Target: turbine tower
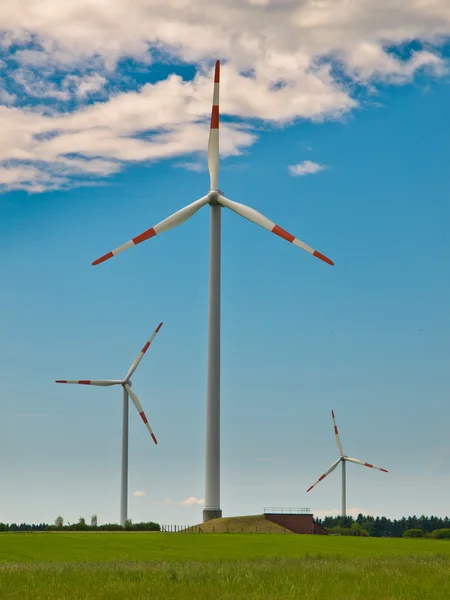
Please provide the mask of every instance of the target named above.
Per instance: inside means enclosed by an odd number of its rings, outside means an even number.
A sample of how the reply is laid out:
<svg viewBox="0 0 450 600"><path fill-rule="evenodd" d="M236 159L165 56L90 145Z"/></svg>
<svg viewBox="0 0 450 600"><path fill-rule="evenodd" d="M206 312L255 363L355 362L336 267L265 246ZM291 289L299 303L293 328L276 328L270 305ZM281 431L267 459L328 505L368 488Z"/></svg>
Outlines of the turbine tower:
<svg viewBox="0 0 450 600"><path fill-rule="evenodd" d="M148 430L155 444L157 444L156 438L149 424L138 397L131 389L131 378L156 335L164 323L160 323L152 335L133 362L124 379L120 380L56 380L56 383L89 385L106 387L120 384L123 388L123 407L122 430L122 450L121 473L121 490L120 513L120 523L123 527L127 519L128 495L128 431L129 397L131 397L132 401Z"/></svg>
<svg viewBox="0 0 450 600"><path fill-rule="evenodd" d="M366 462L364 462L358 459L348 457L344 455L336 422L334 412L332 409L332 416L336 441L340 454L339 459L335 461L327 471L306 491L308 492L311 490L330 473L335 470L340 462L342 465L342 516L346 517L346 462L350 462L370 468L376 469L387 473L387 470Z"/></svg>
<svg viewBox="0 0 450 600"><path fill-rule="evenodd" d="M185 222L206 204L210 204L210 262L209 285L207 399L206 422L206 471L204 521L222 516L220 505L220 340L221 290L221 209L225 207L306 251L330 265L334 264L330 259L304 243L252 208L228 199L218 187L219 157L219 96L220 64L217 60L215 67L212 109L207 158L210 180L210 190L207 195L186 206L146 231L119 247L91 263L97 265L130 248Z"/></svg>

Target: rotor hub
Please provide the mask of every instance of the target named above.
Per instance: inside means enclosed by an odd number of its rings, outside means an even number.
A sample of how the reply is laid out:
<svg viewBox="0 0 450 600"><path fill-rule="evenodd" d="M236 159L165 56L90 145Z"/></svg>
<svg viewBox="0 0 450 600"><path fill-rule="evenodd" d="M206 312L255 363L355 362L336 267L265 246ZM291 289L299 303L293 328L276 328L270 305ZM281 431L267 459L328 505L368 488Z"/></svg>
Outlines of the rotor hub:
<svg viewBox="0 0 450 600"><path fill-rule="evenodd" d="M217 200L219 196L219 195L223 195L223 191L216 189L211 189L208 194L209 202L210 205L215 205L219 204Z"/></svg>

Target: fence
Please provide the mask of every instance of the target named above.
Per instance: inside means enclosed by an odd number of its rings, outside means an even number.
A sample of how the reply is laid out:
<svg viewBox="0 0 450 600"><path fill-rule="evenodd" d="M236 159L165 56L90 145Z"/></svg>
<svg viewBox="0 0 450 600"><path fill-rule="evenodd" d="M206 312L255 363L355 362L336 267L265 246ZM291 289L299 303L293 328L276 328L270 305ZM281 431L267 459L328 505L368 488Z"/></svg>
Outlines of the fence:
<svg viewBox="0 0 450 600"><path fill-rule="evenodd" d="M185 533L203 533L200 525L193 525L195 526L187 525L182 526L180 525L161 525L161 532Z"/></svg>
<svg viewBox="0 0 450 600"><path fill-rule="evenodd" d="M281 507L264 507L264 514L305 514L309 515L312 514L310 508L301 508Z"/></svg>

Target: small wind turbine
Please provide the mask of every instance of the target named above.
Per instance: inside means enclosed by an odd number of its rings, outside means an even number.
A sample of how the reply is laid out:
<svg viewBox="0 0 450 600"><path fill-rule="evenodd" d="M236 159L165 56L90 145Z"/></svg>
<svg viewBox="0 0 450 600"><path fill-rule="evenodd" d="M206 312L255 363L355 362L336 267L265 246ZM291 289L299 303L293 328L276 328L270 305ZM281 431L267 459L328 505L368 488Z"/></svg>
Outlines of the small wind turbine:
<svg viewBox="0 0 450 600"><path fill-rule="evenodd" d="M150 426L138 397L131 389L131 378L156 335L164 323L160 323L151 337L144 346L132 364L124 379L120 380L56 380L56 383L89 385L106 387L120 384L123 388L123 408L122 431L122 454L121 477L121 493L120 516L120 523L123 527L127 519L128 489L128 431L129 397L130 397L149 432L155 444L157 444L156 438Z"/></svg>
<svg viewBox="0 0 450 600"><path fill-rule="evenodd" d="M340 462L342 464L342 516L346 517L346 462L350 462L370 468L376 469L387 473L387 470L357 459L348 457L344 455L335 418L334 412L332 409L332 416L336 440L340 455L339 459L334 462L331 466L307 491L308 492L312 489L329 474L336 469Z"/></svg>
<svg viewBox="0 0 450 600"><path fill-rule="evenodd" d="M220 505L220 299L221 237L221 208L227 208L304 250L330 265L334 264L330 259L304 243L252 208L226 198L218 188L219 158L219 96L220 64L217 60L215 68L212 109L207 158L210 180L210 190L207 195L186 206L146 231L91 263L97 265L128 249L177 226L189 219L201 208L208 203L211 207L210 220L210 257L209 290L208 339L207 406L206 429L206 472L205 507L203 513L204 521L222 516Z"/></svg>

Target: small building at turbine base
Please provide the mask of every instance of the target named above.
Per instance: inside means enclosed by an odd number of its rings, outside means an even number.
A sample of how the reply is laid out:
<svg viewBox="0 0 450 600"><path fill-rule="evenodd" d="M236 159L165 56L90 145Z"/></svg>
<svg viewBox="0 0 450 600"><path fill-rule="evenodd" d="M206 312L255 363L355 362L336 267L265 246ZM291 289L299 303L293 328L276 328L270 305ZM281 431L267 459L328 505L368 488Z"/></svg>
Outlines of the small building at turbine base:
<svg viewBox="0 0 450 600"><path fill-rule="evenodd" d="M295 508L273 507L264 507L264 517L268 520L273 522L297 534L305 534L328 535L328 531L321 525L314 521L313 515L309 508Z"/></svg>

